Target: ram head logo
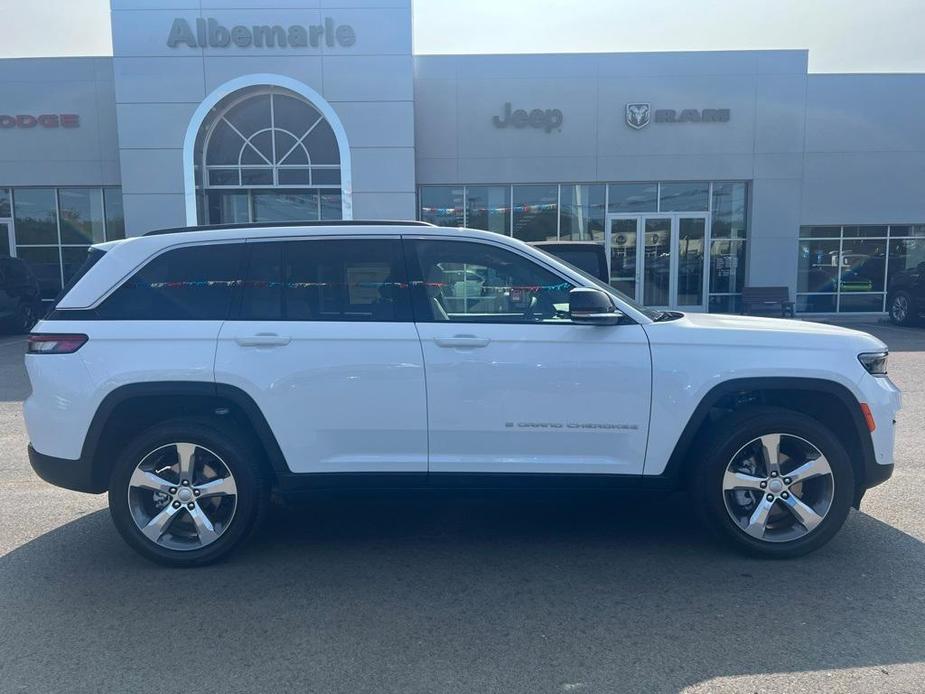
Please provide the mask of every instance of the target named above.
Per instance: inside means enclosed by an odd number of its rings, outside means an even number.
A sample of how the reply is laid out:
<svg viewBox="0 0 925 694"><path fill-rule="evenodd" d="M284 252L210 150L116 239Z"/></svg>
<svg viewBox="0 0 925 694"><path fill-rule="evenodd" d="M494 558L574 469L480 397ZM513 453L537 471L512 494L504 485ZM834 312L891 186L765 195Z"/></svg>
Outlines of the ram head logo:
<svg viewBox="0 0 925 694"><path fill-rule="evenodd" d="M630 127L638 130L646 126L650 121L650 105L647 103L634 103L632 104L627 104L625 108L625 118L626 124Z"/></svg>

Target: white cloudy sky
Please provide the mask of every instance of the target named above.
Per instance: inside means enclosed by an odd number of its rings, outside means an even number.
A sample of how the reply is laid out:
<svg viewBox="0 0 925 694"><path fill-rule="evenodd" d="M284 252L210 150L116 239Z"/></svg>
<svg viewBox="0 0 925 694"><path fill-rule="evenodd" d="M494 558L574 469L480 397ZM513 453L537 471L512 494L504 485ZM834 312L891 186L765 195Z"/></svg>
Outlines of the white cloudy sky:
<svg viewBox="0 0 925 694"><path fill-rule="evenodd" d="M592 52L809 48L812 72L925 72L925 0L444 0L414 0L414 37L416 53ZM110 55L109 0L0 0L3 40L0 44L0 57L59 55Z"/></svg>

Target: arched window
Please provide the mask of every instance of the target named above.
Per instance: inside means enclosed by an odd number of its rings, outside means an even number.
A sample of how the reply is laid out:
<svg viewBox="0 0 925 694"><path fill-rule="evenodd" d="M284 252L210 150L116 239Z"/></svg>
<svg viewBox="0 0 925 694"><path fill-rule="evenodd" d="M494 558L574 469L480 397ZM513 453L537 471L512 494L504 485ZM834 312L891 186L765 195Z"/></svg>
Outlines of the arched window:
<svg viewBox="0 0 925 694"><path fill-rule="evenodd" d="M203 123L196 144L196 181L200 223L225 223L338 219L342 218L340 152L334 131L322 114L301 96L280 87L250 88L233 93L218 103Z"/></svg>

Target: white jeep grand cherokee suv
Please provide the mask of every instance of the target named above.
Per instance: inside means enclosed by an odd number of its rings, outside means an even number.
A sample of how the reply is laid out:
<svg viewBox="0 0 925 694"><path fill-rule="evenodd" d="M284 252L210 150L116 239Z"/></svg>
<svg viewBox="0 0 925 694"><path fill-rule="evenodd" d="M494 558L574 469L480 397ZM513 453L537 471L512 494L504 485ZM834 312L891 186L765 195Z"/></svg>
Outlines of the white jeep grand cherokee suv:
<svg viewBox="0 0 925 694"><path fill-rule="evenodd" d="M509 484L628 487L664 493L686 487L708 521L739 548L763 555L789 558L819 548L835 534L866 490L890 477L899 392L886 376L886 345L865 333L807 322L648 310L566 263L514 239L484 232L411 223L342 223L237 226L169 230L96 246L55 307L30 336L26 362L33 390L25 405L32 466L42 478L61 487L94 493L107 491L114 524L129 544L150 559L173 565L205 564L227 554L251 533L265 511L271 488L283 493L335 485L483 486Z"/></svg>

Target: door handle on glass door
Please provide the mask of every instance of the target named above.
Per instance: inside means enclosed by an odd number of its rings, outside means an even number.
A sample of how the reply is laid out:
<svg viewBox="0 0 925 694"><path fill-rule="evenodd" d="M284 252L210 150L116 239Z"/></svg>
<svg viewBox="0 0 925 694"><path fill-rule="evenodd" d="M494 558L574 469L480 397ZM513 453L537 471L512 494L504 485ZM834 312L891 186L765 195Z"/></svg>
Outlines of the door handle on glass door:
<svg viewBox="0 0 925 694"><path fill-rule="evenodd" d="M490 338L481 338L471 335L457 335L449 338L434 338L435 343L440 347L451 348L479 348L486 347L490 342Z"/></svg>
<svg viewBox="0 0 925 694"><path fill-rule="evenodd" d="M291 338L287 336L283 336L273 333L260 333L250 336L242 336L234 338L240 346L247 347L278 346L284 346L290 344Z"/></svg>

